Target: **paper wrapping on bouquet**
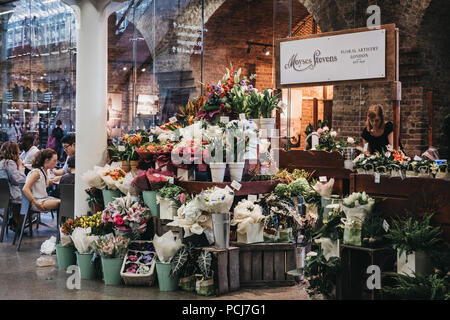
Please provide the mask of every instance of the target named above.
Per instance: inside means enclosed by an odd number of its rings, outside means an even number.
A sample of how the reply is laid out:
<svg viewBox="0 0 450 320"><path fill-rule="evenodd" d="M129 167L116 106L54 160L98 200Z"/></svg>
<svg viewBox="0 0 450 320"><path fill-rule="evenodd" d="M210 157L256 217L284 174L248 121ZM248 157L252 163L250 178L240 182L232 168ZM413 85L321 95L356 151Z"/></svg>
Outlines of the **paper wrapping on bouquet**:
<svg viewBox="0 0 450 320"><path fill-rule="evenodd" d="M148 191L150 187L148 181L146 174L147 171L143 170L138 170L137 176L133 179L132 184L132 186L136 187L138 190L143 191Z"/></svg>
<svg viewBox="0 0 450 320"><path fill-rule="evenodd" d="M136 149L137 154L138 152L139 157L141 160L154 162L154 156L155 156L154 152L147 151L143 151L138 149Z"/></svg>
<svg viewBox="0 0 450 320"><path fill-rule="evenodd" d="M326 238L324 237L322 238L316 239L315 242L320 244L323 251L324 256L326 260L328 260L332 257L339 257L339 247L340 241L338 238L336 241L332 241L330 238Z"/></svg>
<svg viewBox="0 0 450 320"><path fill-rule="evenodd" d="M64 234L61 230L61 227L59 231L60 233L60 241L62 246L67 247L73 245L73 242L71 236L69 235Z"/></svg>
<svg viewBox="0 0 450 320"><path fill-rule="evenodd" d="M319 181L317 181L313 188L320 196L326 198L330 198L331 196L335 180L333 179L335 178L331 178L328 182L324 184Z"/></svg>
<svg viewBox="0 0 450 320"><path fill-rule="evenodd" d="M244 233L237 232L237 242L240 243L248 244L253 243L264 242L263 229L264 229L262 224L258 223L251 223L249 224L248 224Z"/></svg>
<svg viewBox="0 0 450 320"><path fill-rule="evenodd" d="M91 228L84 228L76 227L72 233L71 237L76 249L77 249L78 253L82 254L91 253L94 251L92 244L98 239L98 236L94 236L90 235L91 233Z"/></svg>
<svg viewBox="0 0 450 320"><path fill-rule="evenodd" d="M172 199L162 198L158 195L156 197L157 201L160 205L160 214L159 218L165 220L174 220L174 217L177 216L177 210L175 202Z"/></svg>
<svg viewBox="0 0 450 320"><path fill-rule="evenodd" d="M175 241L175 237L172 231L168 231L168 232L159 237L155 235L153 242L154 247L158 258L160 262L165 263L170 263L171 259L182 246L181 238L176 240Z"/></svg>
<svg viewBox="0 0 450 320"><path fill-rule="evenodd" d="M133 182L137 175L138 174L130 170L123 179L116 181L116 185L117 189L121 191L124 194L129 194L135 196L139 196L139 189L133 186Z"/></svg>
<svg viewBox="0 0 450 320"><path fill-rule="evenodd" d="M172 165L171 158L171 153L169 152L166 152L162 153L156 154L155 161L158 166L158 168L162 168L166 167L168 171L173 172L174 170L173 163Z"/></svg>
<svg viewBox="0 0 450 320"><path fill-rule="evenodd" d="M361 218L354 216L350 218L342 218L341 220L344 224L344 232L343 243L347 245L360 246L362 245L362 234L361 236L362 228L362 222Z"/></svg>
<svg viewBox="0 0 450 320"><path fill-rule="evenodd" d="M199 196L200 203L203 210L210 213L229 213L233 203L234 199L234 193L231 188L227 187L223 188L214 187L214 189L202 191Z"/></svg>
<svg viewBox="0 0 450 320"><path fill-rule="evenodd" d="M365 217L372 212L374 204L374 202L369 202L368 204L362 205L352 208L347 207L343 204L342 208L347 218L348 219L352 217L359 217L363 222L365 218Z"/></svg>

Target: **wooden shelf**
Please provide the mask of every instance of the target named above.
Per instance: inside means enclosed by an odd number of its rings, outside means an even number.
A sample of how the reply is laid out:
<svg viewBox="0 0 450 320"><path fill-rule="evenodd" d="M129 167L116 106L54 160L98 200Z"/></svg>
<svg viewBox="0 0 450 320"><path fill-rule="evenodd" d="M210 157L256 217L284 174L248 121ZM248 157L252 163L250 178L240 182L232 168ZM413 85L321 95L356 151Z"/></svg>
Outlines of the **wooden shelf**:
<svg viewBox="0 0 450 320"><path fill-rule="evenodd" d="M239 182L242 186L240 190L235 190L235 196L241 196L251 194L255 194L255 195L268 193L272 192L279 183L283 183L285 180L269 180L265 181L257 181ZM216 186L220 188L224 188L228 185L231 189L231 182L218 183L210 182L188 181L178 181L176 184L184 188L189 192L194 194L198 194L202 191Z"/></svg>

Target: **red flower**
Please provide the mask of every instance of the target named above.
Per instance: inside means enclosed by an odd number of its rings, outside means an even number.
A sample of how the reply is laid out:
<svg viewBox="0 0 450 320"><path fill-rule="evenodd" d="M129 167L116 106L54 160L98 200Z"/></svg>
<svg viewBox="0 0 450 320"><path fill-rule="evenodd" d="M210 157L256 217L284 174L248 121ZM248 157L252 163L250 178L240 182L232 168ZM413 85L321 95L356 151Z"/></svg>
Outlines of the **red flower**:
<svg viewBox="0 0 450 320"><path fill-rule="evenodd" d="M114 223L119 226L123 225L124 221L120 215L116 215L114 219Z"/></svg>

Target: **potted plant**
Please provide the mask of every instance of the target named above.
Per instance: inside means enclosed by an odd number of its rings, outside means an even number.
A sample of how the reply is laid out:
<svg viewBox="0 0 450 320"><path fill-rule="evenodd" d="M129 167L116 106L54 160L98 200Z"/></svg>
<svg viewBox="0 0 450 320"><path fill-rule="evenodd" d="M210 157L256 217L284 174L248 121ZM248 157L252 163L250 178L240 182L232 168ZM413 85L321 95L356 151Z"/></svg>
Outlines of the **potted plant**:
<svg viewBox="0 0 450 320"><path fill-rule="evenodd" d="M126 134L123 136L123 140L125 149L123 153L122 154L122 165L124 165L124 162L127 162L131 168L131 170L136 171L138 165L139 155L136 151L136 149L140 147L142 142L142 136L139 132L138 134L130 135Z"/></svg>
<svg viewBox="0 0 450 320"><path fill-rule="evenodd" d="M128 194L128 195L124 197L116 198L113 202L109 203L105 210L101 213L101 222L111 224L113 230L116 235L123 235L129 237L133 240L138 240L145 232L147 227L147 223L150 214L148 208L140 204L137 197L134 197Z"/></svg>
<svg viewBox="0 0 450 320"><path fill-rule="evenodd" d="M343 220L345 226L344 231L344 236L343 240L344 244L358 246L362 246L362 227L365 220L367 216L371 214L373 207L375 203L374 199L370 198L365 192L361 193L355 192L343 199L342 206L344 212L346 216Z"/></svg>
<svg viewBox="0 0 450 320"><path fill-rule="evenodd" d="M411 216L404 218L393 219L388 232L385 237L391 241L393 248L397 250L397 272L406 274L412 276L416 274L426 275L432 273L430 259L427 253L437 247L442 243L442 230L438 227L431 226L431 222L432 214L421 218L415 218Z"/></svg>
<svg viewBox="0 0 450 320"><path fill-rule="evenodd" d="M102 177L106 184L106 188L102 189L103 200L104 202L104 207L107 207L109 203L113 201L114 199L122 196L121 191L117 187L116 182L124 179L126 175L126 172L120 168L115 169L111 168L110 170L107 170L102 173Z"/></svg>
<svg viewBox="0 0 450 320"><path fill-rule="evenodd" d="M98 255L100 255L101 259L103 274L104 283L107 285L120 285L122 281L121 274L120 276L121 269L125 255L126 255L129 242L130 239L120 236L114 237L101 237L95 241L93 245Z"/></svg>
<svg viewBox="0 0 450 320"><path fill-rule="evenodd" d="M198 268L197 261L199 250L196 250L192 243L189 242L185 245L176 253L171 262L171 276L174 277L178 274L179 280L178 286L184 291L193 292L196 290L196 275Z"/></svg>
<svg viewBox="0 0 450 320"><path fill-rule="evenodd" d="M60 243L56 245L56 251L58 267L61 270L66 270L70 266L76 264L76 256L75 254L76 250L73 243L72 239L70 237L73 231L78 225L79 218L74 219L68 219L60 229L61 241Z"/></svg>
<svg viewBox="0 0 450 320"><path fill-rule="evenodd" d="M444 179L448 178L449 174L448 169L448 165L447 163L443 163L438 166L438 169L435 176L437 178Z"/></svg>
<svg viewBox="0 0 450 320"><path fill-rule="evenodd" d="M222 138L214 137L209 143L207 147L209 154L209 165L211 173L212 182L217 182L219 183L224 181L225 171L227 163L226 162L226 156L224 152L224 146Z"/></svg>
<svg viewBox="0 0 450 320"><path fill-rule="evenodd" d="M178 251L182 248L182 244L180 239L175 240L174 235L172 231L168 231L168 232L159 237L155 235L153 242L156 252L158 259L156 262L156 268L159 287L160 291L173 291L177 290L178 286L179 274L171 272L172 270L172 266L171 261Z"/></svg>
<svg viewBox="0 0 450 320"><path fill-rule="evenodd" d="M275 118L272 118L272 112L274 109L283 110L278 106L279 102L279 95L272 96L272 89L265 89L261 97L260 110L260 114L262 118L260 120L261 129L266 131L268 136L270 129L274 129L275 123Z"/></svg>
<svg viewBox="0 0 450 320"><path fill-rule="evenodd" d="M171 184L166 186L165 186L158 191L157 197L157 201L160 206L160 219L173 220L177 214L177 210L185 201L189 199L189 196L187 192L184 188Z"/></svg>
<svg viewBox="0 0 450 320"><path fill-rule="evenodd" d="M212 256L211 252L206 250L202 250L197 259L197 264L199 269L201 273L200 277L196 280L196 290L197 294L205 296L210 296L215 294L215 288L212 269Z"/></svg>

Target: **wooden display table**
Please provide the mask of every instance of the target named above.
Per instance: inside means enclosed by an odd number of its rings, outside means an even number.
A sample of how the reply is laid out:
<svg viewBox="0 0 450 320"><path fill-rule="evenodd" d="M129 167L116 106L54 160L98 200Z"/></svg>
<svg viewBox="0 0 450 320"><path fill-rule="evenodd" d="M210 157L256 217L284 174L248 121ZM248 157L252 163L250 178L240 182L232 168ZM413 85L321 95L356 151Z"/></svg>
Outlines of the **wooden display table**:
<svg viewBox="0 0 450 320"><path fill-rule="evenodd" d="M275 188L278 184L284 182L283 180L268 180L266 181L257 181L239 182L242 186L240 190L234 190L236 196L242 196L250 194L254 194L256 195L260 194L271 193ZM179 181L175 183L185 189L190 193L198 194L207 189L212 188L216 186L220 188L224 188L228 185L231 189L231 182L218 183L210 182L188 181Z"/></svg>
<svg viewBox="0 0 450 320"><path fill-rule="evenodd" d="M240 249L239 256L239 265L240 287L247 287L274 286L287 286L296 284L294 277L286 274L287 272L296 268L296 243L267 243L245 244L232 242L231 245Z"/></svg>
<svg viewBox="0 0 450 320"><path fill-rule="evenodd" d="M344 159L341 153L335 151L331 152L323 151L310 151L296 150L286 151L280 150L279 159L279 167L282 169L287 169L291 171L295 169L303 169L308 172L314 172L313 177L317 179L321 176L326 176L327 179L334 178L335 180L333 191L334 192L343 196L348 194L350 175L354 171L344 168Z"/></svg>
<svg viewBox="0 0 450 320"><path fill-rule="evenodd" d="M440 225L444 232L444 239L450 243L450 181L441 179L427 178L407 178L403 179L396 177L380 176L380 183L375 183L374 175L352 174L350 182L350 192L360 192L364 191L374 198L381 200L378 207L380 211L387 216L407 215L408 212L418 215L425 213L435 213L433 220L435 224Z"/></svg>

